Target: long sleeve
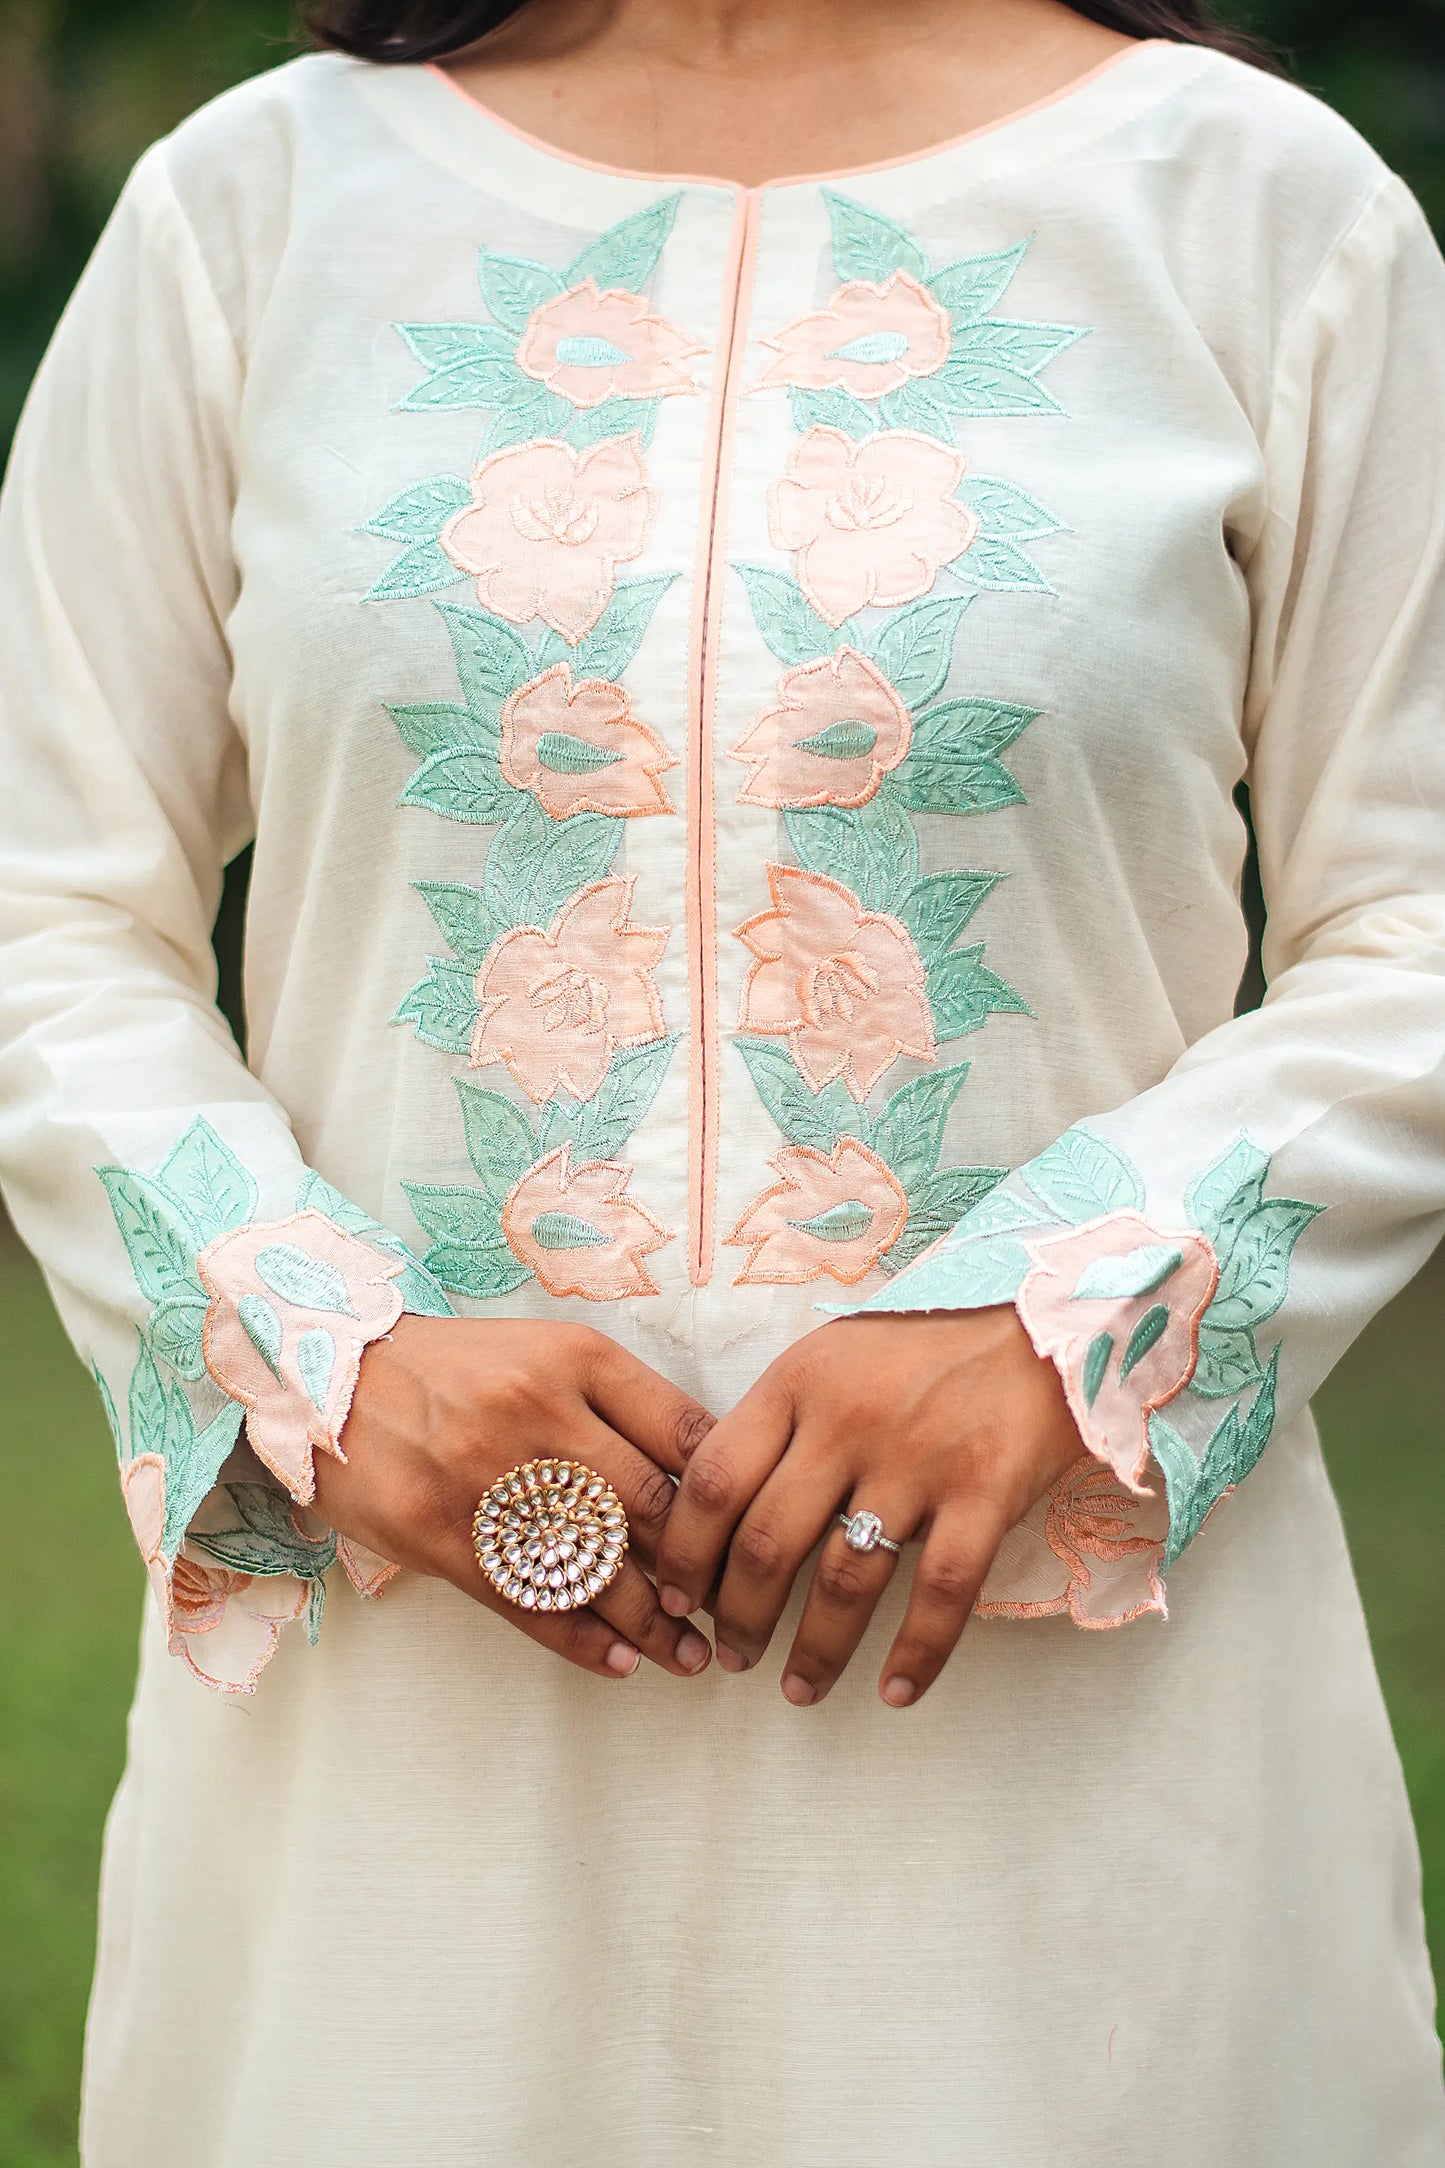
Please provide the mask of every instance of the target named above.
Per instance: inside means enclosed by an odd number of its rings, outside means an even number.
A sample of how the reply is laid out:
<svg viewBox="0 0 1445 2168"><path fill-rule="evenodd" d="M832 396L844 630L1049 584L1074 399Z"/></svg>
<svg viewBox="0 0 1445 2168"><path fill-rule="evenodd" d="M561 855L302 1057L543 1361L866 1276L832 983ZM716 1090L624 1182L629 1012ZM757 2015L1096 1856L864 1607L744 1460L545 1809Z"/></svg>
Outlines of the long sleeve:
<svg viewBox="0 0 1445 2168"><path fill-rule="evenodd" d="M1177 1559L1213 1506L1253 1468L1276 1426L1296 1414L1364 1324L1420 1267L1441 1234L1445 1180L1445 270L1418 209L1401 184L1385 180L1332 254L1282 342L1262 446L1269 498L1258 535L1236 549L1252 606L1252 662L1242 722L1268 915L1264 1006L1208 1032L1149 1090L1072 1128L1002 1183L950 1233L859 1309L897 1311L1014 1303L1038 1352L1056 1361L1084 1441L1128 1494L1160 1493L1152 1569ZM1130 1500L1115 1490L1094 1562L1118 1558Z"/></svg>
<svg viewBox="0 0 1445 2168"><path fill-rule="evenodd" d="M386 1563L338 1541L309 1514L316 1449L336 1451L363 1349L407 1308L445 1315L447 1301L401 1243L305 1166L285 1114L247 1069L216 1005L210 937L224 863L251 835L245 747L227 708L232 676L225 628L239 586L229 537L242 366L194 237L171 188L161 147L139 166L55 339L23 421L0 515L0 738L6 787L0 817L0 1176L16 1226L40 1259L70 1335L94 1371L116 1436L127 1507L176 1651L209 1684L250 1690L284 1623L304 1615L315 1638L327 1570L337 1558L366 1593L387 1577Z"/></svg>

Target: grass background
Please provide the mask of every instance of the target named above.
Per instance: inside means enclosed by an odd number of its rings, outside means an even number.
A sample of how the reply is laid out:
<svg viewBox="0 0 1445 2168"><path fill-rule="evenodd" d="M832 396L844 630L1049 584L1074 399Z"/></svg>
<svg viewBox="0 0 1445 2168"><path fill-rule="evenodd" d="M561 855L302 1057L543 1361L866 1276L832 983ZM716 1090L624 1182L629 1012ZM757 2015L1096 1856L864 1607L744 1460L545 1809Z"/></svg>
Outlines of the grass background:
<svg viewBox="0 0 1445 2168"><path fill-rule="evenodd" d="M144 1582L118 1499L113 1450L93 1387L66 1345L37 1272L0 1223L0 1495L12 1501L8 1570L0 1582L0 2168L73 2168L81 2035L92 1953L96 1877L103 1817L120 1771ZM4 447L34 365L127 168L144 145L209 95L287 56L288 0L0 0L0 450ZM1445 1958L1445 1667L1440 1663L1439 1553L1445 1530L1445 1256L1362 1337L1317 1403L1420 1830L1433 1943ZM1445 0L1240 0L1229 9L1283 46L1297 74L1353 119L1415 188L1439 230L1445 230ZM219 929L224 984L233 990L244 873L237 871Z"/></svg>

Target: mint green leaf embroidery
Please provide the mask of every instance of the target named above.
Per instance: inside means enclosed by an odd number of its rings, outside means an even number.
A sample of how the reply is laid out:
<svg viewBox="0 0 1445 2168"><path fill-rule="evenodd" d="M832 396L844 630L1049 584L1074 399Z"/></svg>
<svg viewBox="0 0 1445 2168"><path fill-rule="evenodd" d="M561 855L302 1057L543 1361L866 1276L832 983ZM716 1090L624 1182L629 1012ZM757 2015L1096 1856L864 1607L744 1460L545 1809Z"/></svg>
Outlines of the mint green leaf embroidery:
<svg viewBox="0 0 1445 2168"><path fill-rule="evenodd" d="M1166 1305L1154 1305L1141 1318L1130 1337L1120 1364L1120 1378L1124 1380L1167 1330L1171 1315Z"/></svg>
<svg viewBox="0 0 1445 2168"><path fill-rule="evenodd" d="M1162 1562L1166 1569L1175 1563L1216 1503L1230 1490L1235 1489L1256 1466L1272 1432L1276 1408L1278 1352L1276 1348L1246 1418L1241 1422L1237 1406L1229 1409L1211 1439L1201 1462L1197 1462L1185 1441L1158 1413L1150 1418L1150 1446L1165 1475L1170 1521L1169 1534Z"/></svg>
<svg viewBox="0 0 1445 2168"><path fill-rule="evenodd" d="M488 853L484 875L485 895L496 916L509 911L515 923L547 926L559 908L584 887L608 873L621 843L622 819L582 812L559 821L548 815L532 797L522 795L518 809L498 832Z"/></svg>
<svg viewBox="0 0 1445 2168"><path fill-rule="evenodd" d="M398 323L394 327L422 368L430 372L444 371L480 362L513 360L515 341L504 336L501 330L475 323L453 323L415 324Z"/></svg>
<svg viewBox="0 0 1445 2168"><path fill-rule="evenodd" d="M609 227L575 256L564 276L569 288L590 277L599 289L619 287L631 293L640 293L652 275L672 228L682 195L678 191Z"/></svg>
<svg viewBox="0 0 1445 2168"><path fill-rule="evenodd" d="M566 291L562 277L541 262L482 249L479 261L479 279L483 298L490 314L501 327L520 335L534 310Z"/></svg>
<svg viewBox="0 0 1445 2168"><path fill-rule="evenodd" d="M647 1114L671 1063L678 1041L675 1034L639 1048L626 1050L616 1055L594 1098L583 1103L559 1099L550 1101L543 1116L540 1143L544 1153L564 1141L572 1144L574 1161L581 1163L615 1158Z"/></svg>
<svg viewBox="0 0 1445 2168"><path fill-rule="evenodd" d="M880 415L887 428L929 435L952 447L956 440L954 415L946 402L934 394L926 382L912 381L884 395L880 402Z"/></svg>
<svg viewBox="0 0 1445 2168"><path fill-rule="evenodd" d="M406 747L423 760L444 751L489 751L495 756L500 737L497 722L491 714L478 713L459 703L428 703L404 706L389 705L388 710Z"/></svg>
<svg viewBox="0 0 1445 2168"><path fill-rule="evenodd" d="M1251 1333L1246 1330L1220 1329L1210 1324L1207 1314L1200 1326L1197 1363L1190 1382L1191 1390L1202 1398L1226 1398L1258 1381L1262 1374L1257 1350Z"/></svg>
<svg viewBox="0 0 1445 2168"><path fill-rule="evenodd" d="M1323 1208L1293 1199L1265 1199L1238 1229L1227 1256L1221 1259L1221 1282L1205 1316L1212 1327L1220 1330L1253 1329L1275 1314L1286 1297L1292 1252L1303 1231Z"/></svg>
<svg viewBox="0 0 1445 2168"><path fill-rule="evenodd" d="M149 1342L157 1358L179 1376L191 1382L198 1381L205 1373L202 1333L208 1306L203 1294L190 1299L175 1299L159 1305L152 1314L148 1331Z"/></svg>
<svg viewBox="0 0 1445 2168"><path fill-rule="evenodd" d="M402 805L422 808L466 824L496 825L510 817L520 794L501 777L494 751L449 748L430 755L410 779L397 801Z"/></svg>
<svg viewBox="0 0 1445 2168"><path fill-rule="evenodd" d="M982 699L958 699L941 704L916 717L914 747L935 758L964 758L982 752L998 755L1008 750L1042 711L1014 704Z"/></svg>
<svg viewBox="0 0 1445 2168"><path fill-rule="evenodd" d="M1263 1200L1263 1186L1269 1170L1269 1156L1242 1134L1225 1154L1190 1185L1185 1198L1186 1210L1193 1224L1209 1239L1221 1257L1228 1253L1245 1221L1257 1210Z"/></svg>
<svg viewBox="0 0 1445 2168"><path fill-rule="evenodd" d="M438 1243L457 1248L493 1247L504 1241L498 1215L501 1194L488 1194L462 1186L433 1186L403 1182L403 1188L420 1226Z"/></svg>
<svg viewBox="0 0 1445 2168"><path fill-rule="evenodd" d="M131 1376L128 1409L130 1458L145 1453L164 1454L167 1441L167 1393L151 1351L142 1336L138 1362Z"/></svg>
<svg viewBox="0 0 1445 2168"><path fill-rule="evenodd" d="M1091 1342L1085 1355L1082 1382L1086 1405L1092 1407L1103 1384L1114 1347L1114 1337L1106 1331L1097 1334Z"/></svg>
<svg viewBox="0 0 1445 2168"><path fill-rule="evenodd" d="M314 1647L319 1643L326 1593L326 1583L318 1576L310 1580L305 1622L305 1629L309 1646Z"/></svg>
<svg viewBox="0 0 1445 2168"><path fill-rule="evenodd" d="M799 1231L806 1232L823 1242L838 1243L852 1241L871 1230L874 1216L873 1209L861 1200L847 1198L805 1220L789 1219L787 1225Z"/></svg>
<svg viewBox="0 0 1445 2168"><path fill-rule="evenodd" d="M769 1114L787 1141L830 1153L842 1136L861 1134L860 1112L841 1083L831 1083L816 1095L809 1091L785 1046L772 1045L766 1041L739 1037L734 1042L746 1063L755 1086Z"/></svg>
<svg viewBox="0 0 1445 2168"><path fill-rule="evenodd" d="M480 447L480 457L485 458L500 450L541 438L559 439L568 436L577 412L570 403L534 383L530 399L520 395L511 403L497 408L492 414Z"/></svg>
<svg viewBox="0 0 1445 2168"><path fill-rule="evenodd" d="M1003 763L987 753L944 759L914 752L891 777L891 789L914 811L960 814L997 810L1025 802L1024 795Z"/></svg>
<svg viewBox="0 0 1445 2168"><path fill-rule="evenodd" d="M992 1013L1033 1014L1024 998L984 964L982 943L938 958L926 970L926 993L932 1009L936 1036L940 1042L963 1036L981 1027Z"/></svg>
<svg viewBox="0 0 1445 2168"><path fill-rule="evenodd" d="M1019 590L1032 590L1053 593L1053 588L1038 567L1017 544L1001 536L984 533L980 534L968 551L953 561L950 569L960 581L987 591L1003 592Z"/></svg>
<svg viewBox="0 0 1445 2168"><path fill-rule="evenodd" d="M1183 1251L1165 1244L1140 1245L1123 1255L1098 1258L1084 1268L1071 1293L1073 1300L1132 1300L1152 1292L1162 1285L1183 1264Z"/></svg>
<svg viewBox="0 0 1445 2168"><path fill-rule="evenodd" d="M785 813L786 830L802 865L838 881L851 890L869 911L897 913L918 881L919 862L917 833L896 799L888 791L880 791L859 809L821 807Z"/></svg>
<svg viewBox="0 0 1445 2168"><path fill-rule="evenodd" d="M936 397L959 418L994 418L1061 413L1058 403L1032 375L965 353L951 358L929 381Z"/></svg>
<svg viewBox="0 0 1445 2168"><path fill-rule="evenodd" d="M522 638L509 626L489 613L451 604L437 604L451 642L463 698L474 715L490 719L498 716L507 698L534 675L533 658Z"/></svg>
<svg viewBox="0 0 1445 2168"><path fill-rule="evenodd" d="M461 1107L467 1152L485 1194L499 1204L539 1156L532 1124L519 1107L499 1093L459 1078L455 1082Z"/></svg>
<svg viewBox="0 0 1445 2168"><path fill-rule="evenodd" d="M1047 1208L1023 1191L1008 1188L995 1191L970 1210L959 1232L971 1240L976 1236L991 1236L1053 1229L1057 1225Z"/></svg>
<svg viewBox="0 0 1445 2168"><path fill-rule="evenodd" d="M887 1271L896 1272L911 1263L959 1224L1003 1177L1004 1170L996 1168L951 1168L932 1176L910 1190L908 1218L902 1235L880 1261ZM966 1307L1010 1300L1029 1263L1025 1254L1015 1242L980 1243L975 1250L960 1249L951 1270L956 1299L951 1306ZM899 1307L950 1306L926 1301Z"/></svg>
<svg viewBox="0 0 1445 2168"><path fill-rule="evenodd" d="M655 610L677 575L670 574L620 583L597 626L571 651L574 679L599 678L617 682L630 665L649 628Z"/></svg>
<svg viewBox="0 0 1445 2168"><path fill-rule="evenodd" d="M604 337L580 335L564 337L557 344L556 355L559 362L572 367L609 367L630 360L627 351Z"/></svg>
<svg viewBox="0 0 1445 2168"><path fill-rule="evenodd" d="M645 449L651 444L660 404L658 399L635 401L614 396L593 407L572 409L565 427L560 433L574 446L581 448L610 437L637 433Z"/></svg>
<svg viewBox="0 0 1445 2168"><path fill-rule="evenodd" d="M875 432L878 425L874 415L866 405L842 389L814 390L794 386L789 389L794 427L802 434L812 427L831 427L842 431L857 440L864 440Z"/></svg>
<svg viewBox="0 0 1445 2168"><path fill-rule="evenodd" d="M403 491L364 524L363 532L404 544L435 542L447 520L472 502L469 482L456 476L445 475L430 478Z"/></svg>
<svg viewBox="0 0 1445 2168"><path fill-rule="evenodd" d="M1087 333L1084 328L1006 319L983 320L959 330L951 357L958 365L971 360L999 364L1023 376L1034 376Z"/></svg>
<svg viewBox="0 0 1445 2168"><path fill-rule="evenodd" d="M410 989L398 1008L392 1021L410 1023L417 1037L438 1050L454 1054L469 1053L479 1011L475 991L475 971L450 959L428 958L429 975Z"/></svg>
<svg viewBox="0 0 1445 2168"><path fill-rule="evenodd" d="M936 1170L948 1117L967 1076L969 1064L963 1063L921 1077L894 1092L874 1121L872 1147L910 1194Z"/></svg>
<svg viewBox="0 0 1445 2168"><path fill-rule="evenodd" d="M91 1373L99 1392L103 1408L113 1439L118 1459L123 1463L126 1457L125 1445L115 1401L108 1383L96 1364L92 1362Z"/></svg>
<svg viewBox="0 0 1445 2168"><path fill-rule="evenodd" d="M885 1270L897 1272L906 1264L914 1267L905 1277L854 1308L895 1312L984 1307L1011 1302L1031 1262L1021 1243L1002 1236L978 1243L958 1239L958 1225L937 1227L925 1213L910 1211L909 1223L893 1248L880 1261ZM923 1255L936 1241L941 1245L931 1256Z"/></svg>
<svg viewBox="0 0 1445 2168"><path fill-rule="evenodd" d="M262 1283L282 1300L294 1306L356 1317L343 1273L323 1259L313 1257L294 1243L273 1243L256 1254L255 1270Z"/></svg>
<svg viewBox="0 0 1445 2168"><path fill-rule="evenodd" d="M863 364L895 362L908 352L910 343L907 334L896 330L884 330L861 334L830 350L826 358L839 358Z"/></svg>
<svg viewBox="0 0 1445 2168"><path fill-rule="evenodd" d="M220 1471L235 1445L245 1413L239 1404L229 1403L204 1430L196 1433L192 1411L178 1387L172 1395L166 1477L166 1518L163 1546L165 1557L173 1559L185 1539L192 1519L213 1488Z"/></svg>
<svg viewBox="0 0 1445 2168"><path fill-rule="evenodd" d="M511 920L494 909L482 892L461 884L421 882L413 884L421 895L447 943L473 973L479 970L491 947L509 927Z"/></svg>
<svg viewBox="0 0 1445 2168"><path fill-rule="evenodd" d="M297 1370L314 1407L323 1412L335 1368L336 1344L330 1333L319 1327L310 1329L303 1334L297 1346Z"/></svg>
<svg viewBox="0 0 1445 2168"><path fill-rule="evenodd" d="M170 1153L155 1180L186 1210L203 1244L247 1222L255 1215L259 1192L252 1175L205 1119L195 1121Z"/></svg>
<svg viewBox="0 0 1445 2168"><path fill-rule="evenodd" d="M313 1545L298 1533L291 1516L291 1501L284 1491L253 1483L224 1486L240 1524L235 1528L198 1532L190 1538L194 1546L230 1570L267 1578L290 1574L320 1586L320 1576L334 1566L336 1555L335 1537Z"/></svg>
<svg viewBox="0 0 1445 2168"><path fill-rule="evenodd" d="M830 628L808 602L797 582L787 576L765 567L743 564L735 566L745 585L758 631L776 658L787 666L807 662L831 655L844 638L844 631Z"/></svg>
<svg viewBox="0 0 1445 2168"><path fill-rule="evenodd" d="M398 402L400 410L418 412L504 407L532 403L537 398L538 384L518 369L515 359L515 340L500 329L475 325L399 325L397 329L429 374Z"/></svg>
<svg viewBox="0 0 1445 2168"><path fill-rule="evenodd" d="M416 1315L452 1316L451 1306L400 1237L355 1205L314 1171L308 1171L302 1182L297 1201L298 1211L311 1207L324 1213L344 1230L362 1236L390 1256L400 1259L406 1268L394 1283L402 1296L407 1312Z"/></svg>
<svg viewBox="0 0 1445 2168"><path fill-rule="evenodd" d="M428 1252L426 1265L441 1284L454 1293L480 1300L498 1299L514 1291L533 1277L531 1270L517 1258L506 1244L492 1246L458 1247L440 1246Z"/></svg>
<svg viewBox="0 0 1445 2168"><path fill-rule="evenodd" d="M929 875L919 881L904 900L899 914L913 939L925 966L948 952L989 893L1004 876L991 872L958 871Z"/></svg>
<svg viewBox="0 0 1445 2168"><path fill-rule="evenodd" d="M543 1250L554 1252L607 1246L610 1238L603 1230L575 1215L565 1212L548 1212L540 1215L532 1222L532 1237Z"/></svg>
<svg viewBox="0 0 1445 2168"><path fill-rule="evenodd" d="M1021 1170L1024 1179L1042 1202L1074 1226L1117 1211L1144 1207L1143 1182L1123 1154L1087 1129L1075 1126Z"/></svg>
<svg viewBox="0 0 1445 2168"><path fill-rule="evenodd" d="M956 325L969 325L986 316L1003 296L1022 262L1030 243L1026 240L1011 249L957 260L932 275L927 282L935 298L953 317Z"/></svg>
<svg viewBox="0 0 1445 2168"><path fill-rule="evenodd" d="M911 710L921 709L942 690L950 671L954 643L959 626L974 597L961 595L921 601L889 613L871 644L869 654Z"/></svg>
<svg viewBox="0 0 1445 2168"><path fill-rule="evenodd" d="M284 1339L284 1326L278 1311L263 1297L249 1291L240 1297L237 1304L237 1314L247 1336L279 1383L285 1383L281 1367L281 1356Z"/></svg>
<svg viewBox="0 0 1445 2168"><path fill-rule="evenodd" d="M414 599L458 583L464 576L437 543L420 543L412 547L396 560L361 598L364 603Z"/></svg>
<svg viewBox="0 0 1445 2168"><path fill-rule="evenodd" d="M928 259L920 247L899 224L830 188L821 190L831 219L835 267L840 280L864 280L882 284L894 270L903 270L922 281L928 277Z"/></svg>
<svg viewBox="0 0 1445 2168"><path fill-rule="evenodd" d="M104 1167L96 1170L106 1192L141 1292L154 1305L173 1299L205 1298L194 1268L200 1233L183 1206L152 1178L121 1167Z"/></svg>
<svg viewBox="0 0 1445 2168"><path fill-rule="evenodd" d="M1047 536L1060 530L1060 523L1035 499L1012 484L989 476L967 474L955 493L956 499L979 517L984 536L1017 542Z"/></svg>

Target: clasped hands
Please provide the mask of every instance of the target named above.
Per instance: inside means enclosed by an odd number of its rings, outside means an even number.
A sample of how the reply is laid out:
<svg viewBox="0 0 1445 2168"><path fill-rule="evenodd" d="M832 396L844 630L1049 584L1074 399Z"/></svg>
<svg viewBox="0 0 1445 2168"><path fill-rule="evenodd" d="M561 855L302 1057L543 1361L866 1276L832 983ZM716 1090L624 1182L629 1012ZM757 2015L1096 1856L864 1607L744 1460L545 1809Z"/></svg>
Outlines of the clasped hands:
<svg viewBox="0 0 1445 2168"><path fill-rule="evenodd" d="M879 1692L895 1708L915 1702L935 1680L955 1648L1003 1536L1085 1451L1053 1365L1037 1357L1011 1306L977 1311L836 1318L787 1348L721 1420L598 1330L563 1323L402 1318L390 1336L369 1346L342 1441L347 1461L317 1454L317 1508L338 1531L412 1570L444 1578L565 1659L599 1676L628 1676L645 1657L676 1676L699 1675L712 1653L689 1617L711 1613L720 1665L737 1673L753 1667L768 1648L800 1571L822 1543L783 1677L783 1694L800 1707L821 1700L851 1660L893 1572L912 1574L907 1610L880 1671ZM518 1610L481 1578L469 1529L476 1498L511 1465L548 1455L586 1461L616 1488L629 1517L632 1545L621 1571L592 1608L555 1616ZM858 1508L872 1511L905 1552L851 1550L837 1518Z"/></svg>

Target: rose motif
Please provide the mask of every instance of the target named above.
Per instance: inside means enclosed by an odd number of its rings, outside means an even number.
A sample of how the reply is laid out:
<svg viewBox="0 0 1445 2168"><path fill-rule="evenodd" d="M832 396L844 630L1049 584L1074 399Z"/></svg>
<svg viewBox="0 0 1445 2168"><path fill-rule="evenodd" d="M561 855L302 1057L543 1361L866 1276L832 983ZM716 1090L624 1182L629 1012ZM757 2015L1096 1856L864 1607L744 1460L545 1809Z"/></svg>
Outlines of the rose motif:
<svg viewBox="0 0 1445 2168"><path fill-rule="evenodd" d="M873 797L884 774L900 765L912 742L912 721L905 703L876 663L846 644L827 657L788 668L779 679L777 704L756 718L732 750L733 757L749 762L751 773L736 795L741 802L776 808L799 808L828 804L854 809Z"/></svg>
<svg viewBox="0 0 1445 2168"><path fill-rule="evenodd" d="M440 547L459 569L475 579L480 602L511 623L522 624L538 618L574 646L599 620L615 588L617 566L642 554L656 509L655 494L647 485L640 438L635 433L603 440L581 452L559 441L543 439L501 450L482 460L471 477L472 504L448 519L439 536Z"/></svg>
<svg viewBox="0 0 1445 2168"><path fill-rule="evenodd" d="M1123 1487L1110 1469L1088 1456L1080 1460L1004 1539L977 1606L979 1616L1024 1619L1067 1613L1082 1628L1105 1629L1124 1625L1146 1614L1164 1615L1167 1609L1160 1570L1168 1513L1162 1497L1135 1495Z"/></svg>
<svg viewBox="0 0 1445 2168"><path fill-rule="evenodd" d="M538 307L530 314L515 356L520 370L581 408L593 408L614 397L638 399L697 391L698 386L680 363L707 350L649 307L647 300L615 287L600 293L591 277Z"/></svg>
<svg viewBox="0 0 1445 2168"><path fill-rule="evenodd" d="M647 1209L626 1194L633 1169L616 1162L594 1162L572 1169L569 1146L563 1146L543 1159L517 1182L502 1206L501 1223L510 1248L550 1295L609 1301L660 1292L643 1260L674 1238Z"/></svg>
<svg viewBox="0 0 1445 2168"><path fill-rule="evenodd" d="M966 469L959 451L915 432L892 429L858 443L841 430L821 425L808 430L792 448L787 474L769 490L769 531L776 548L796 553L798 580L808 600L829 625L836 627L863 607L893 608L930 591L940 569L966 551L978 537L979 519L953 495Z"/></svg>
<svg viewBox="0 0 1445 2168"><path fill-rule="evenodd" d="M827 876L772 863L766 868L774 907L746 921L736 932L754 957L742 993L740 1028L749 1033L786 1036L796 1065L814 1093L838 1078L859 1103L901 1054L932 1063L937 1054L921 959L906 928L890 915L866 911L855 894Z"/></svg>
<svg viewBox="0 0 1445 2168"><path fill-rule="evenodd" d="M908 1199L891 1169L860 1141L845 1137L828 1155L806 1146L787 1145L770 1162L781 1178L745 1211L725 1241L750 1251L735 1283L806 1283L827 1276L849 1286L862 1279L904 1230Z"/></svg>
<svg viewBox="0 0 1445 2168"><path fill-rule="evenodd" d="M856 279L839 287L822 311L804 316L760 343L774 355L754 389L785 385L819 390L840 388L863 400L876 400L914 378L935 373L949 356L952 339L952 317L916 278L899 269L881 284Z"/></svg>
<svg viewBox="0 0 1445 2168"><path fill-rule="evenodd" d="M633 717L628 691L608 680L589 678L573 683L570 665L562 661L510 694L501 712L500 766L507 781L519 789L530 791L549 814L560 820L582 811L628 817L674 811L657 777L677 763L656 733Z"/></svg>
<svg viewBox="0 0 1445 2168"><path fill-rule="evenodd" d="M475 981L479 1010L469 1057L474 1068L502 1061L531 1100L542 1105L562 1086L580 1101L595 1095L618 1049L643 1045L664 1034L661 998L652 972L667 946L670 929L636 926L628 917L636 877L612 877L585 887L560 909L548 930L522 926L503 936L490 951Z"/></svg>
<svg viewBox="0 0 1445 2168"><path fill-rule="evenodd" d="M1162 1232L1136 1211L1119 1211L1074 1230L1024 1241L1032 1265L1018 1288L1015 1305L1038 1353L1055 1361L1084 1443L1137 1493L1149 1454L1148 1417L1183 1391L1193 1373L1197 1356L1199 1323L1218 1285L1218 1265L1212 1246L1196 1231Z"/></svg>

